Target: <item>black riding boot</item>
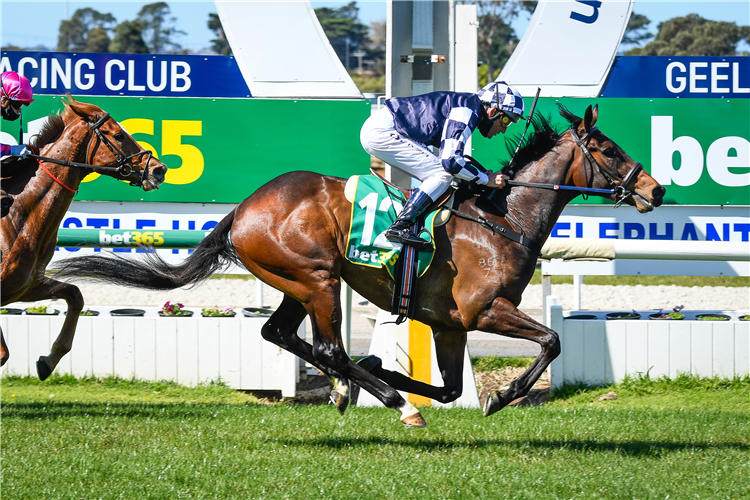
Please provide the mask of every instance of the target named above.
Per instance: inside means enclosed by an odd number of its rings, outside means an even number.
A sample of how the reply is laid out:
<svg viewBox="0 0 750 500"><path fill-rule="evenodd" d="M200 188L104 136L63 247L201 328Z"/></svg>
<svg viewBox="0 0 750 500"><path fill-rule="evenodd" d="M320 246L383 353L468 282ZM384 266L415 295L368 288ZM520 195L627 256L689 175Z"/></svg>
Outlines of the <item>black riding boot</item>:
<svg viewBox="0 0 750 500"><path fill-rule="evenodd" d="M392 242L396 242L415 247L418 251L432 251L432 244L416 236L410 229L416 219L433 201L428 195L420 190L417 190L409 199L394 223L385 233L386 239Z"/></svg>

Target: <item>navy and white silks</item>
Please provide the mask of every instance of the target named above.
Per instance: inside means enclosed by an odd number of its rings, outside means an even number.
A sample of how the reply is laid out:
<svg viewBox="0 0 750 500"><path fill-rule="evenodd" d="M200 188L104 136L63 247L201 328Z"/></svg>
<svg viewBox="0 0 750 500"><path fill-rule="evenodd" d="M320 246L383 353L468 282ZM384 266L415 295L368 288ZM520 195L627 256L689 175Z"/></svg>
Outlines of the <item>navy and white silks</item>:
<svg viewBox="0 0 750 500"><path fill-rule="evenodd" d="M481 119L478 113L485 113L479 97L472 93L433 92L419 96L387 99L382 109L372 115L363 125L360 136L362 145L369 154L412 175L423 182L419 188L434 200L448 188L453 176L484 185L489 181L488 176L466 162L464 158L464 146ZM439 147L439 155L435 156L426 146Z"/></svg>

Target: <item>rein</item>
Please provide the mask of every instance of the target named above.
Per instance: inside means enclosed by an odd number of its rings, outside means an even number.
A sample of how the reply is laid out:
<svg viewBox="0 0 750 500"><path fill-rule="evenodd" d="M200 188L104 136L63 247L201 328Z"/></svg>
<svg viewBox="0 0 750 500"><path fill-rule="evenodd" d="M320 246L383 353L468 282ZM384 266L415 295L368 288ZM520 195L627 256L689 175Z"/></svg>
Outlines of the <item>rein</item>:
<svg viewBox="0 0 750 500"><path fill-rule="evenodd" d="M68 167L88 169L95 169L102 172L110 172L117 176L122 180L126 180L133 173L133 169L131 165L127 163L132 158L143 155L147 155L146 166L143 170L138 181L129 181L132 186L142 186L143 181L148 173L150 161L153 157L151 151L142 151L128 156L118 148L101 132L100 128L110 117L110 113L105 113L100 119L95 122L87 122L89 126L94 132L97 137L113 154L118 164L117 166L98 166L91 164L75 162L29 154L28 157L36 159L39 163L46 162ZM76 192L64 185L56 178L42 165L49 175L64 187L71 191ZM87 156L89 158L88 149L87 145Z"/></svg>

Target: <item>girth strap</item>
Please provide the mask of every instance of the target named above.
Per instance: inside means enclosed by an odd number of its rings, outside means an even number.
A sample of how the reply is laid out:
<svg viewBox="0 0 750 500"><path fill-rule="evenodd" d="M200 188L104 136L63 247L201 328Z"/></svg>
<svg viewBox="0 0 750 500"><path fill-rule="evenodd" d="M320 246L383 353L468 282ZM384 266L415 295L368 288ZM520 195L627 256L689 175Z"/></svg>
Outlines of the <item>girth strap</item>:
<svg viewBox="0 0 750 500"><path fill-rule="evenodd" d="M459 217L475 222L492 231L522 245L527 247L540 256L542 246L535 241L521 233L515 231L499 224L481 217L474 217L449 207L444 207L452 213Z"/></svg>

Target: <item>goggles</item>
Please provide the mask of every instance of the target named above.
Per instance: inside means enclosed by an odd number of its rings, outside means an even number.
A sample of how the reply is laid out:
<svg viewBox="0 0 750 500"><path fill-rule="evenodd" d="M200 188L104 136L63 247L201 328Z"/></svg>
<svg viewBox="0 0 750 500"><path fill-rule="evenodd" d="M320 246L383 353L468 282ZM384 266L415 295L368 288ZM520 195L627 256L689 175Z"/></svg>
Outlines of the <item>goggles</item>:
<svg viewBox="0 0 750 500"><path fill-rule="evenodd" d="M504 127L508 127L512 123L517 123L518 121L516 118L515 120L505 113L499 110L494 116L490 118L492 122L500 120Z"/></svg>

